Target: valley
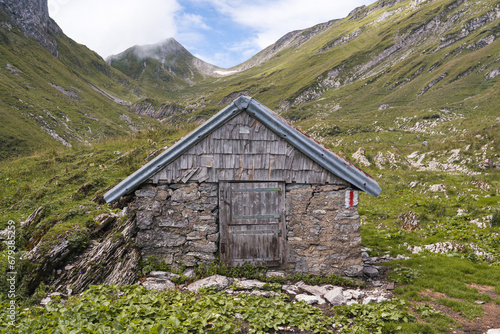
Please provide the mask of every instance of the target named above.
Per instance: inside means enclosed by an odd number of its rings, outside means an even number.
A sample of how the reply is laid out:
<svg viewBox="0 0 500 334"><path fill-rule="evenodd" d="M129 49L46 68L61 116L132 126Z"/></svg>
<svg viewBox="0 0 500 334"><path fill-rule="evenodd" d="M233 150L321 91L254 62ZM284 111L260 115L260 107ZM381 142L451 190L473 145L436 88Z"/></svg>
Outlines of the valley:
<svg viewBox="0 0 500 334"><path fill-rule="evenodd" d="M144 332L249 332L279 332L297 330L320 333L485 333L500 326L500 112L500 45L499 41L500 4L496 1L432 0L381 0L367 7L355 8L347 17L288 34L246 62L226 70L200 61L172 38L155 45L131 48L106 60L68 38L45 13L37 14L49 27L39 32L24 15L13 16L13 11L27 11L7 0L0 2L0 236L0 276L8 277L10 261L14 256L18 328L8 327L8 318L0 318L0 327L20 333L41 331L82 332L84 326L95 332L135 332L140 326ZM133 214L124 209L124 203L105 204L103 194L186 135L242 94L254 97L278 113L283 118L372 175L383 190L378 197L360 193L361 247L381 276L365 275L346 282L337 277L266 278L267 268L244 267L233 271L215 262L209 267L186 268L182 263L172 266L134 256ZM395 283L390 302L322 307L290 302L284 289L301 281L317 286L338 285L346 289L373 288L374 282ZM277 297L233 295L208 289L194 294L182 290L194 281L216 274L262 280ZM139 284L118 286L101 283L144 282L155 271L174 272L177 289L158 293ZM9 282L0 280L0 305L7 310ZM15 255L7 247L9 222L15 222ZM48 306L38 307L41 300L56 292ZM67 320L78 312L83 316L78 321ZM195 274L185 275L190 268Z"/></svg>

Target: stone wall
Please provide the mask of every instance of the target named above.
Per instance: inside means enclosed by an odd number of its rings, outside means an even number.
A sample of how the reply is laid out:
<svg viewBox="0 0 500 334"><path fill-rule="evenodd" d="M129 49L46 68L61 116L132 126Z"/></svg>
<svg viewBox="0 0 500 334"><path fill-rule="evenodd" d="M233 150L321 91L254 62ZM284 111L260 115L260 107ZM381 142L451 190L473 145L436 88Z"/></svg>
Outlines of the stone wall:
<svg viewBox="0 0 500 334"><path fill-rule="evenodd" d="M129 208L136 211L136 222L138 229L136 242L144 259L153 255L176 267L181 263L189 267L199 263L207 264L215 260L218 249L219 236L218 215L218 183L189 183L154 186L146 184L136 191L134 201L129 204ZM345 188L341 186L324 185L320 186L289 184L286 187L287 259L287 271L309 273L319 275L340 274L355 275L362 271L360 224L356 207L345 208Z"/></svg>
<svg viewBox="0 0 500 334"><path fill-rule="evenodd" d="M337 274L355 276L359 274L363 269L360 245L361 241L359 217L356 206L345 208L345 190L340 186L329 186L293 185L286 185L286 197L287 243L287 259L289 270L293 272L301 272L319 275Z"/></svg>
<svg viewBox="0 0 500 334"><path fill-rule="evenodd" d="M136 211L136 221L138 229L136 241L143 258L155 256L159 259L164 259L166 263L175 266L181 264L190 267L198 263L209 263L215 260L215 255L218 250L219 233L218 228L218 185L214 183L187 183L156 186L146 185L135 191L136 197L129 207Z"/></svg>

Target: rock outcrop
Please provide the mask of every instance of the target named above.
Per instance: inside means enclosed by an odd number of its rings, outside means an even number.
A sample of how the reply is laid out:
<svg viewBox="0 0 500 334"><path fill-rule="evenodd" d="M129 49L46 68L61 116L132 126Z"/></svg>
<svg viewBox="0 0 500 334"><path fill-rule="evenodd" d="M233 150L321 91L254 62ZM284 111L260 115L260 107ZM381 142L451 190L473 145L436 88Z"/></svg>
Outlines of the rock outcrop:
<svg viewBox="0 0 500 334"><path fill-rule="evenodd" d="M363 165L368 167L372 165L371 164L365 155L366 151L365 148L361 147L352 155L352 156L355 161Z"/></svg>
<svg viewBox="0 0 500 334"><path fill-rule="evenodd" d="M136 104L132 107L131 111L139 115L142 115L161 120L169 117L176 114L189 113L193 111L179 105L173 104L165 104L157 105L154 101L150 99L146 99Z"/></svg>
<svg viewBox="0 0 500 334"><path fill-rule="evenodd" d="M62 32L58 25L49 17L48 4L47 0L0 0L0 9L3 9L15 25L19 27L24 33L25 35L36 39L39 43L41 45L55 56L58 57L57 44L52 34L60 34Z"/></svg>
<svg viewBox="0 0 500 334"><path fill-rule="evenodd" d="M66 291L70 289L75 293L79 293L86 289L89 285L96 284L110 284L112 283L120 285L133 284L136 279L140 257L139 253L133 245L133 239L136 233L135 221L133 216L128 219L122 224L118 218L111 224L109 216L100 218L103 219L100 226L107 223L107 231L99 241L92 241L91 245L86 248L84 252L65 265L63 269L56 270L56 277L51 284L58 291ZM57 263L62 263L62 260Z"/></svg>

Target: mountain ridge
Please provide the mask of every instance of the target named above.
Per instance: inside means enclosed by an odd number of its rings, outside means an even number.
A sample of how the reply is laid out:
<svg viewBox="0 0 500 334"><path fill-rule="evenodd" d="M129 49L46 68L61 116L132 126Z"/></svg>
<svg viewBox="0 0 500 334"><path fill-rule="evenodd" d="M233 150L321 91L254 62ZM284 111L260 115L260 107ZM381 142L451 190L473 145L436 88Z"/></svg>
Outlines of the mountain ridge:
<svg viewBox="0 0 500 334"><path fill-rule="evenodd" d="M390 1L379 1L369 6L362 6L355 9L345 18L326 22L310 28L289 33L267 48L245 62L230 69L232 74L219 78L207 77L191 86L170 95L167 99L150 95L149 106L177 104L180 112L170 115L172 121L202 119L214 112L219 104L228 102L241 94L252 95L270 107L279 111L290 120L305 120L318 112L312 110L321 107L343 113L340 109L360 112L368 106L372 111L384 104L390 104L392 108L404 109L411 113L420 112L420 101L428 101L429 106L434 106L444 99L435 99L438 95L428 92L441 90L450 104L459 103L458 94L470 96L488 94L488 87L497 85L498 60L490 55L497 53L499 31L497 22L500 17L500 4L495 1L469 3L462 0L394 0ZM354 92L363 89L364 93L359 100L347 98ZM470 63L477 59L483 65L475 69ZM470 86L479 87L475 92L470 91L464 83L470 81ZM141 110L141 102L135 105L135 110ZM484 105L487 110L492 108L488 105Z"/></svg>
<svg viewBox="0 0 500 334"><path fill-rule="evenodd" d="M110 67L94 52L68 38L49 17L46 0L27 0L17 1L1 0L0 5L0 39L2 43L0 50L0 116L2 120L0 124L0 159L7 159L41 150L53 149L63 146L70 147L89 144L117 135L122 135L157 125L155 121L138 116L128 110L133 101L144 95L134 81Z"/></svg>
<svg viewBox="0 0 500 334"><path fill-rule="evenodd" d="M222 105L241 95L250 95L320 137L334 138L351 127L362 130L365 126L351 123L349 114L358 115L352 119L372 118L380 106L389 105L385 112L410 116L422 114L425 109L460 110L477 115L479 111L491 117L493 104L482 101L497 101L498 79L498 46L500 7L499 1L485 0L480 4L457 0L386 0L353 9L347 17L322 23L307 29L290 32L245 62L230 69L225 70L199 60L174 39L168 39L154 45L132 47L105 62L90 50L74 52L80 47L62 34L49 33L58 43L59 59L65 66L74 67L78 73L73 73L89 82L91 91L118 104L127 117L148 116L172 124L202 122L215 113ZM50 78L48 86L61 94L79 94L70 87L79 85ZM10 60L4 62L5 73L14 74L16 70L24 70ZM46 133L53 132L70 144L70 136L52 126ZM35 117L50 117L42 108ZM114 132L115 125L108 124L110 132ZM56 126L64 130L64 122ZM3 23L3 32L10 31ZM48 58L44 63L54 66ZM45 108L52 116L57 113Z"/></svg>
<svg viewBox="0 0 500 334"><path fill-rule="evenodd" d="M26 0L22 1L16 0L0 0L0 5L6 13L8 13L14 24L18 26L24 33L27 36L35 38L40 44L55 56L58 57L57 48L57 43L51 34L61 34L62 31L58 25L49 17L48 4L47 0Z"/></svg>

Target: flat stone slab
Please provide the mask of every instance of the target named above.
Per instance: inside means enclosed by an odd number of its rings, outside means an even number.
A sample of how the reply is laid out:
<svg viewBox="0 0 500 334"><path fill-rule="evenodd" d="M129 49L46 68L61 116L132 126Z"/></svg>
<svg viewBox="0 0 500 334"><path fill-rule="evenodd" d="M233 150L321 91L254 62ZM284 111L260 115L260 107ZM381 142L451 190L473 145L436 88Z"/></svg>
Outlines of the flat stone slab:
<svg viewBox="0 0 500 334"><path fill-rule="evenodd" d="M316 304L321 305L326 303L326 301L322 298L318 296L313 296L304 294L300 294L296 296L295 295L295 300L299 301L303 301L310 305Z"/></svg>
<svg viewBox="0 0 500 334"><path fill-rule="evenodd" d="M291 295L295 295L300 294L301 291L300 288L294 285L283 285L281 290Z"/></svg>
<svg viewBox="0 0 500 334"><path fill-rule="evenodd" d="M191 283L187 288L188 290L192 292L196 292L201 288L216 287L218 291L220 291L231 285L232 281L232 280L224 276L218 275L214 275L209 277L208 277L198 281Z"/></svg>
<svg viewBox="0 0 500 334"><path fill-rule="evenodd" d="M168 273L169 275L170 273L163 271L152 271L148 274L151 276L157 278L161 278L168 277Z"/></svg>
<svg viewBox="0 0 500 334"><path fill-rule="evenodd" d="M167 279L149 279L141 283L146 289L151 290L156 290L161 292L167 290L172 290L176 287L174 283Z"/></svg>
<svg viewBox="0 0 500 334"><path fill-rule="evenodd" d="M265 283L255 279L249 280L241 279L243 280L237 279L235 279L235 284L237 288L245 290L260 289L265 285L267 284Z"/></svg>
<svg viewBox="0 0 500 334"><path fill-rule="evenodd" d="M296 282L296 286L305 291L313 295L321 297L328 293L328 290L323 286L314 286L308 285L301 281L297 283Z"/></svg>
<svg viewBox="0 0 500 334"><path fill-rule="evenodd" d="M266 276L267 278L274 277L282 277L284 278L286 276L284 271L272 270L271 271L267 271Z"/></svg>

